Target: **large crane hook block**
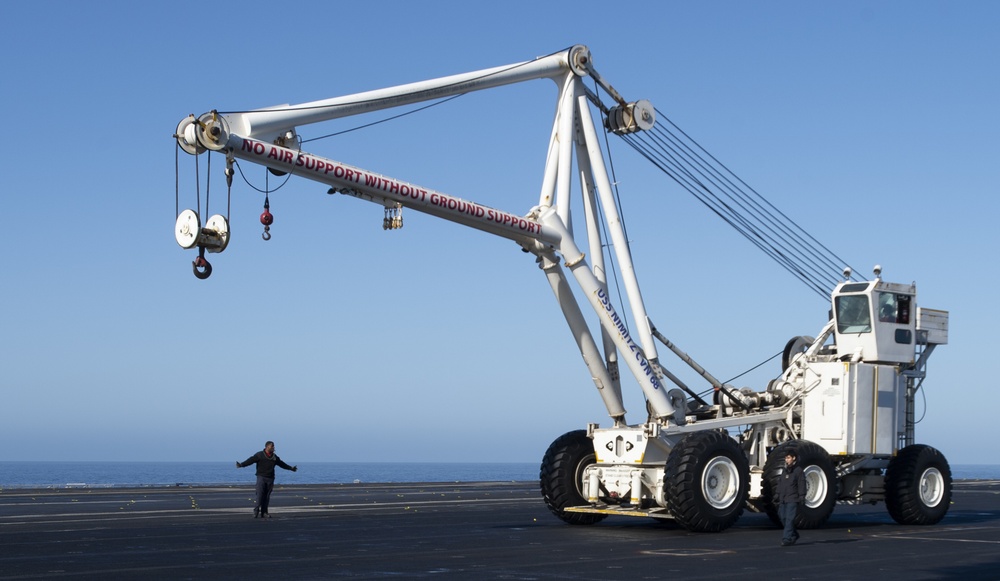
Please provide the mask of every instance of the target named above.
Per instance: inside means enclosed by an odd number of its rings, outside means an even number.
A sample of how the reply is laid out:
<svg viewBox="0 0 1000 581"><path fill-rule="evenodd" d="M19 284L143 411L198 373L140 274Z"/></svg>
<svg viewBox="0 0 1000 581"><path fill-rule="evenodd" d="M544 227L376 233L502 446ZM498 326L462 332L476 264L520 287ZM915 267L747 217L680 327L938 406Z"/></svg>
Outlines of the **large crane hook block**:
<svg viewBox="0 0 1000 581"><path fill-rule="evenodd" d="M189 249L196 247L202 248L211 253L223 252L229 243L229 229L228 222L224 216L218 214L211 216L205 226L201 227L199 215L193 210L187 209L180 213L175 223L175 239L182 248Z"/></svg>

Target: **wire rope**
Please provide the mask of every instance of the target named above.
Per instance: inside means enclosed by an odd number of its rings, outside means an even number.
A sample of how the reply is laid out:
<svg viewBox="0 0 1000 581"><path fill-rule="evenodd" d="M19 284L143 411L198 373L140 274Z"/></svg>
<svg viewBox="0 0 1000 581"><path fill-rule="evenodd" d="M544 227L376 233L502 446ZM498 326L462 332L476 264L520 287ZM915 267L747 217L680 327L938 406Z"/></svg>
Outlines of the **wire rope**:
<svg viewBox="0 0 1000 581"><path fill-rule="evenodd" d="M660 111L655 110L659 122L649 131L622 136L629 145L760 250L815 292L826 299L831 288L839 282L842 268L846 263L736 175ZM418 108L369 123L301 141L307 143L341 135L404 117L448 102L466 94L461 93ZM287 107L269 110L307 110L384 101L386 96L343 103ZM614 194L624 228L624 217L613 161L610 169L614 186ZM535 61L527 61L481 75L477 80L510 71ZM243 180L259 192L268 193L252 185L240 167ZM249 113L257 110L223 112L222 114ZM425 92L441 90L444 86L413 94L418 96ZM539 58L544 58L565 51L568 47Z"/></svg>
<svg viewBox="0 0 1000 581"><path fill-rule="evenodd" d="M206 176L206 203L204 215L207 217L210 213L209 209L210 201L211 168L212 151L208 151L206 157L207 161Z"/></svg>
<svg viewBox="0 0 1000 581"><path fill-rule="evenodd" d="M281 184L272 189L269 188L267 176L265 174L265 180L266 182L265 189L260 188L251 183L244 173L240 165L237 160L234 160L234 164L245 183L257 192L266 194L275 192L287 184L292 174L290 172L286 174L284 179ZM264 171L267 171L266 167Z"/></svg>
<svg viewBox="0 0 1000 581"><path fill-rule="evenodd" d="M671 120L665 116L662 117L679 131L681 135L690 140L714 162L718 164L727 173L737 180L760 200L785 220L785 223L795 227L792 231L793 236L802 239L797 235L800 233L811 241L814 246L822 250L827 254L826 258L829 265L836 269L841 267L847 263L821 243L790 218L737 176L726 166L720 162L691 138ZM836 258L837 262L829 261ZM662 115L658 110L657 115Z"/></svg>
<svg viewBox="0 0 1000 581"><path fill-rule="evenodd" d="M753 244L815 292L826 300L830 291L839 281L840 266L846 263L732 172L669 119L657 110L658 119L665 120L646 133L622 135L625 142ZM677 132L672 132L666 125L674 127Z"/></svg>
<svg viewBox="0 0 1000 581"><path fill-rule="evenodd" d="M200 193L201 189L200 184L200 166L199 161L200 155L195 155L195 171L196 193L196 207L198 212L202 211L201 210L200 201Z"/></svg>
<svg viewBox="0 0 1000 581"><path fill-rule="evenodd" d="M669 158L659 157L634 139L625 138L625 142L670 177L699 201L749 241L799 279L815 292L826 298L826 290L824 285L818 283L777 248L768 244L760 236L753 225L735 211L714 192L693 176L684 168L671 163Z"/></svg>
<svg viewBox="0 0 1000 581"><path fill-rule="evenodd" d="M700 171L702 176L720 191L725 193L745 213L737 214L743 223L748 225L755 220L764 227L757 230L759 238L771 248L777 250L775 245L780 245L779 240L782 236L782 231L793 232L784 224L780 224L774 215L766 213L756 201L741 191L724 175L720 173L719 169L708 166L700 159L696 157L692 158L690 148L685 151L672 147L668 143L667 148L678 155L683 157L691 163L693 167ZM816 256L816 252L808 248L803 252L793 246L790 250L792 255L796 255L801 262L816 268L821 271L830 265L820 266L809 255ZM700 186L711 192L703 181L695 179ZM837 265L832 265L835 270Z"/></svg>
<svg viewBox="0 0 1000 581"><path fill-rule="evenodd" d="M745 375L759 368L780 356L783 354L783 351L779 351L774 355L766 359L758 364L727 380L722 383L724 384L728 384Z"/></svg>
<svg viewBox="0 0 1000 581"><path fill-rule="evenodd" d="M179 172L179 157L180 145L175 140L175 200L175 221L180 214L179 205L179 179L180 181Z"/></svg>
<svg viewBox="0 0 1000 581"><path fill-rule="evenodd" d="M629 325L629 317L625 316L624 301L621 288L623 286L618 275L617 263L615 255L612 251L613 243L607 229L607 224L602 211L596 212L605 242L607 264L610 265L618 300L619 309L622 314L622 319L627 331L631 332ZM612 156L606 133L605 134L605 148L611 174L611 179L615 193L615 201L626 244L628 244L628 236L622 207L618 193L617 180ZM595 195L595 203L601 208L600 197ZM595 86L598 84L595 79Z"/></svg>
<svg viewBox="0 0 1000 581"><path fill-rule="evenodd" d="M462 81L457 81L453 84L415 92L410 95L416 96L427 93L440 91L449 87L484 79L511 71L568 50L572 47L565 48L532 60L519 63L470 79ZM316 105L267 108L267 112L282 111L302 111L361 104L373 103L386 100L387 96L350 102L338 103L334 105ZM252 109L250 110L239 110L218 112L223 115L251 113L265 111L264 109ZM446 101L462 95L456 95L442 101ZM416 111L427 108L428 106Z"/></svg>
<svg viewBox="0 0 1000 581"><path fill-rule="evenodd" d="M392 116L369 123L357 126L337 132L300 141L302 144L341 135L362 129L367 128L404 117L437 106L466 95L466 93L461 93L424 106L416 109Z"/></svg>

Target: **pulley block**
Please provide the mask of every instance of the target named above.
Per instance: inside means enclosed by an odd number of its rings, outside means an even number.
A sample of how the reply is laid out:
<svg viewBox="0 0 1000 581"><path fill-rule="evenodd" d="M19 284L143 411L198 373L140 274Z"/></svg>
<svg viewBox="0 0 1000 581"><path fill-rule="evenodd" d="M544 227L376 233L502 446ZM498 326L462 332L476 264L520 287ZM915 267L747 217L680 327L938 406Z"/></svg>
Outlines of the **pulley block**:
<svg viewBox="0 0 1000 581"><path fill-rule="evenodd" d="M628 134L651 129L655 123L655 111L651 103L647 100L640 100L635 102L614 107L609 110L607 118L607 128L614 133L619 135Z"/></svg>
<svg viewBox="0 0 1000 581"><path fill-rule="evenodd" d="M214 112L204 113L199 119L191 115L185 118L179 123L174 135L180 147L186 152L193 155L197 155L207 150L222 151L227 145L230 133L227 123L223 117Z"/></svg>
<svg viewBox="0 0 1000 581"><path fill-rule="evenodd" d="M187 209L180 213L175 224L175 239L182 248L188 249L196 247L203 248L209 252L216 253L224 251L229 241L229 229L228 222L224 216L217 214L211 216L205 226L201 227L199 215L193 210Z"/></svg>

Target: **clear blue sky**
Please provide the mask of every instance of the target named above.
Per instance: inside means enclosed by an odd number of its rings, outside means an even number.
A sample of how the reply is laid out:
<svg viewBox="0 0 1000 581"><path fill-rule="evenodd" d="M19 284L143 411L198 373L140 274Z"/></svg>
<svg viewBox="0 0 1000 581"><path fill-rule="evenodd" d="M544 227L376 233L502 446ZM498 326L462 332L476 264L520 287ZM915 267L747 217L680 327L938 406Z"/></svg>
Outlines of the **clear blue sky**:
<svg viewBox="0 0 1000 581"><path fill-rule="evenodd" d="M878 262L887 280L918 283L919 305L951 311L950 344L934 353L918 410L917 440L939 447L953 463L1000 463L992 429L1000 400L991 372L999 318L995 309L1000 191L1000 2L632 2L621 8L595 2L114 3L37 1L5 4L0 29L3 196L0 357L3 409L0 460L236 460L273 438L288 461L537 461L554 437L608 419L543 277L531 258L509 242L408 211L402 231L383 232L381 208L337 195L296 178L270 198L275 221L269 243L260 238L262 196L237 179L233 193L232 242L207 282L190 275L192 254L173 241L175 182L173 130L185 115L308 101L527 60L575 44L588 44L600 72L629 99L647 98L752 186L865 275ZM657 327L716 375L726 380L780 351L789 337L819 332L828 305L619 142L613 148L644 296ZM536 204L556 89L544 80L476 95L398 121L316 143L313 152L518 214ZM193 157L182 156L181 208L194 206ZM625 384L630 422L644 419L640 390ZM759 390L779 370L774 362L744 380ZM304 131L306 138L351 127L352 120ZM212 192L221 212L222 182L217 173Z"/></svg>

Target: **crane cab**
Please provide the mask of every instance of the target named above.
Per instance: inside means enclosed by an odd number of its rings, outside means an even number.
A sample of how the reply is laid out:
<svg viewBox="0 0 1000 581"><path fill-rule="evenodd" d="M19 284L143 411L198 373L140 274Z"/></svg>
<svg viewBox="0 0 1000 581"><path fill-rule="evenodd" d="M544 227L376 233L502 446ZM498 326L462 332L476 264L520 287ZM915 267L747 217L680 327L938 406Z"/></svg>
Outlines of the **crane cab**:
<svg viewBox="0 0 1000 581"><path fill-rule="evenodd" d="M852 361L908 365L914 362L917 347L916 286L885 282L878 280L865 282L846 282L839 284L831 297L835 322L834 330L838 354L842 357L850 357Z"/></svg>

